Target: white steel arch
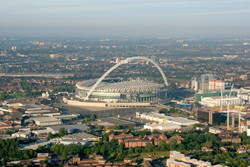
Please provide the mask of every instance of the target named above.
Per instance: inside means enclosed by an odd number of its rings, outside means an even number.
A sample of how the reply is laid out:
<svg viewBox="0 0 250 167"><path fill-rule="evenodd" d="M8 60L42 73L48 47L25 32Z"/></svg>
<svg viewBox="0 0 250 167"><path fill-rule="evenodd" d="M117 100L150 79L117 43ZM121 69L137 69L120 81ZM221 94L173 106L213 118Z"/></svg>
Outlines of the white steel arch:
<svg viewBox="0 0 250 167"><path fill-rule="evenodd" d="M134 57L128 58L124 60L123 60L115 65L111 68L99 78L95 84L94 84L90 90L88 95L87 95L86 99L87 101L89 97L95 89L101 82L105 77L115 69L122 64L127 64L125 63L131 60L146 60L150 62L155 65L156 68L158 69L162 76L164 80L166 86L168 87L168 84L167 79L164 73L157 63L153 61L153 60L146 57L138 56L139 57Z"/></svg>

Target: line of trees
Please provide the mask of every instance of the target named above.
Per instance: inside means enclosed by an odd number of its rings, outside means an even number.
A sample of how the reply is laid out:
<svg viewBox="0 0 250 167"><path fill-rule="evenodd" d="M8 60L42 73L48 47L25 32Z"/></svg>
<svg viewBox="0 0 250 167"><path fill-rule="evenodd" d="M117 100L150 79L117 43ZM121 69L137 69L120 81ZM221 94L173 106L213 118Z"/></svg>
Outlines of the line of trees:
<svg viewBox="0 0 250 167"><path fill-rule="evenodd" d="M16 139L1 139L0 142L0 157L4 158L5 161L7 161L11 159L17 160L20 159L28 159L36 156L36 151L32 150L20 150L19 147L19 141Z"/></svg>
<svg viewBox="0 0 250 167"><path fill-rule="evenodd" d="M231 164L230 166L241 166L247 164L242 161L236 161L239 156L235 153L239 147L240 144L250 144L250 139L245 132L240 135L242 142L240 143L220 142L218 135L205 132L205 133L193 129L186 132L181 133L177 132L163 132L169 138L177 134L183 137L184 139L181 144L177 144L175 140L172 140L167 143L164 141L160 141L158 146L156 146L152 143L147 143L145 147L125 148L125 143L118 144L118 141L113 139L107 143L109 135L113 134L117 135L123 132L116 132L112 131L102 136L104 141L100 141L92 146L89 143L83 146L79 143L66 146L62 144L56 144L51 147L47 146L43 148L42 147L38 147L37 151L29 150L19 150L19 141L16 139L12 139L0 140L0 157L3 157L5 161L22 159L28 159L36 156L37 152L53 152L62 157L65 161L68 155L73 155L77 153L81 153L83 155L88 155L94 153L98 153L104 155L108 155L108 158L112 161L117 161L122 159L126 157L130 157L132 154L152 152L163 152L173 150L177 150L183 152L190 151L194 151L195 155L197 159L208 160L214 162L214 164L227 162ZM158 133L157 131L151 132L147 130L133 132L133 129L128 128L126 133L131 133L136 136L143 136ZM221 152L219 148L223 146L234 146L229 149L229 153L227 154ZM201 149L203 146L213 148L213 152L201 152ZM58 136L62 136L67 134L67 130L61 128ZM222 156L216 156L218 155L224 155Z"/></svg>

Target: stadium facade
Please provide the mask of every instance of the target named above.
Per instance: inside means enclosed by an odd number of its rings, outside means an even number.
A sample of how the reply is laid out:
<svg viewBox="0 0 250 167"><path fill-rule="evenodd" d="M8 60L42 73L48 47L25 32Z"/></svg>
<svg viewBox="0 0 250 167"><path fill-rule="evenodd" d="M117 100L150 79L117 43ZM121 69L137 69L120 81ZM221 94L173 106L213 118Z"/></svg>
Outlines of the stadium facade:
<svg viewBox="0 0 250 167"><path fill-rule="evenodd" d="M167 88L165 85L156 83L151 81L138 79L135 80L131 79L131 78L125 81L121 78L105 78L100 82L93 92L91 92L91 89L97 81L99 79L94 79L80 82L76 84L75 96L78 98L86 100L87 99L93 101L116 102L126 103L129 102L155 102L160 100L167 96Z"/></svg>

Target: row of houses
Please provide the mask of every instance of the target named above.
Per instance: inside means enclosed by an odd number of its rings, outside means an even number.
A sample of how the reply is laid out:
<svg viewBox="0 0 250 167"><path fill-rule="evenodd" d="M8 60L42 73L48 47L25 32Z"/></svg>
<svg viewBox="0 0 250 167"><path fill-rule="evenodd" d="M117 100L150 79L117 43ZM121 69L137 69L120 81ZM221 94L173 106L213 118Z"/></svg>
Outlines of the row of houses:
<svg viewBox="0 0 250 167"><path fill-rule="evenodd" d="M169 138L164 134L158 134L146 135L142 137L143 136L135 136L131 134L127 134L121 133L123 134L117 135L111 134L109 137L109 141L113 139L118 140L119 144L122 143L124 143L126 148L133 147L145 147L147 143L151 143L157 146L158 144L159 146L160 141L165 141L163 142L168 143L172 140L176 141L177 144L179 144L185 139L178 135L173 136L170 138Z"/></svg>

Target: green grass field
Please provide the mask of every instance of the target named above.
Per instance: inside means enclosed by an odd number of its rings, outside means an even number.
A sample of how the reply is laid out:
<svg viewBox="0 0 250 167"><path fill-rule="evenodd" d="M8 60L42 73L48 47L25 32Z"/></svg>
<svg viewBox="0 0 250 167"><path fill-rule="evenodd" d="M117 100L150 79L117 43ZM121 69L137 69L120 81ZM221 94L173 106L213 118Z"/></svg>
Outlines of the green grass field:
<svg viewBox="0 0 250 167"><path fill-rule="evenodd" d="M168 152L170 151L164 151L162 152L155 152L155 155L151 156L154 157L159 157L164 156L168 158L170 153ZM140 153L139 155L139 159L140 158L148 157L147 153Z"/></svg>

